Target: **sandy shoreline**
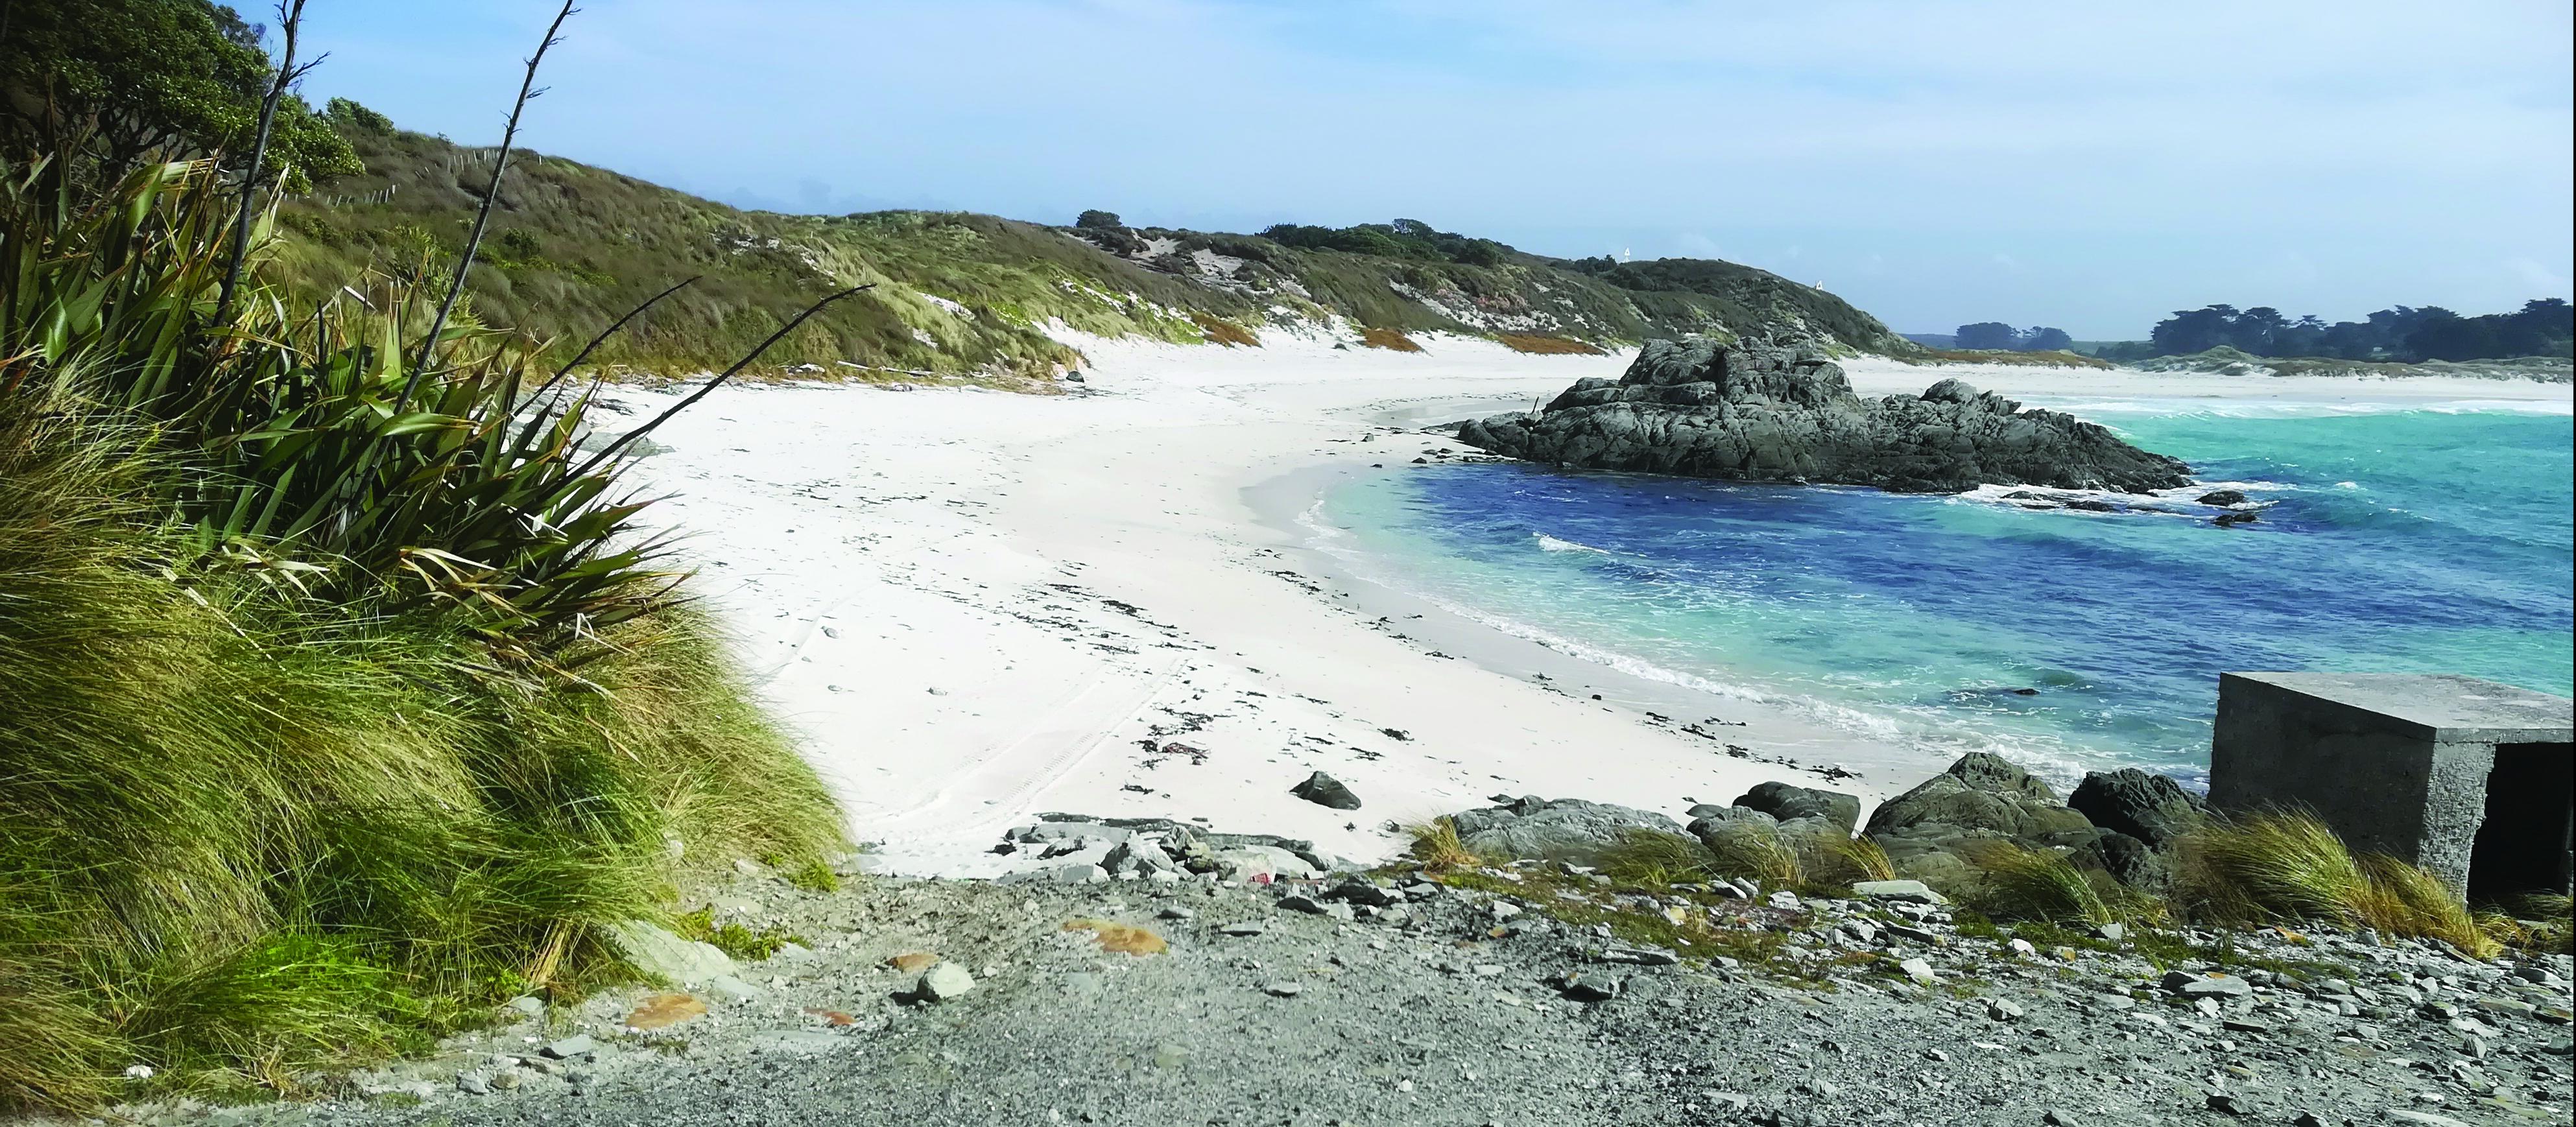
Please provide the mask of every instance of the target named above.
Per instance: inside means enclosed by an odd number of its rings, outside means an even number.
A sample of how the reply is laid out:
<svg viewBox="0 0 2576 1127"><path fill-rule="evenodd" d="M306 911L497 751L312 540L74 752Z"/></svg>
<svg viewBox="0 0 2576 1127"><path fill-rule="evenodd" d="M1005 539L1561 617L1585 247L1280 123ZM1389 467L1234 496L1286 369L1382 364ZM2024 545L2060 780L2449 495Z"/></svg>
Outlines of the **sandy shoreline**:
<svg viewBox="0 0 2576 1127"><path fill-rule="evenodd" d="M1293 518L1332 475L1400 472L1434 438L1389 431L1527 403L1588 375L1617 376L1626 357L1529 357L1480 340L1431 340L1426 355L1388 353L1275 336L1253 350L1089 340L1086 392L1062 397L808 385L722 389L656 435L672 449L640 464L659 522L688 530L685 552L762 683L889 872L952 875L999 873L1007 862L986 852L1002 830L1044 812L1197 819L1218 829L1313 838L1322 852L1371 859L1400 847L1385 827L1480 804L1497 793L1589 798L1681 814L1692 800L1726 802L1760 779L1816 777L1725 751L1851 764L1863 777L1835 785L1882 797L1943 765L1814 724L1786 709L1634 678L1448 614L1357 578L1306 543ZM2078 370L1922 368L1870 360L1847 366L1863 394L1916 390L1948 375L2021 396L2512 400L2562 410L2566 385L2167 376ZM1289 796L1287 788L1320 768L1365 799L1362 810L1335 812ZM615 395L640 420L674 394L623 388ZM1735 723L1713 740L1681 727L1711 717Z"/></svg>

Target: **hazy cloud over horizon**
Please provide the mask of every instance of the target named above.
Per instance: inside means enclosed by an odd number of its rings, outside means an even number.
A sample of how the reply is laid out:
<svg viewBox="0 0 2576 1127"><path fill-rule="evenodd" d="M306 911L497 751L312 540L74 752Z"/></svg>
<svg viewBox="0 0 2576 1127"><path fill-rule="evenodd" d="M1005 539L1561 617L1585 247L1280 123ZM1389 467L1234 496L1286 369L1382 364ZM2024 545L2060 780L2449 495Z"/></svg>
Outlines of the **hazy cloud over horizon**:
<svg viewBox="0 0 2576 1127"><path fill-rule="evenodd" d="M1059 223L1096 206L1140 224L1245 231L1284 221L1342 224L1407 216L1549 254L1720 255L1828 287L1907 332L1987 320L2062 326L2080 338L2139 336L2168 310L2222 301L2346 319L2399 302L2485 313L2568 292L2576 188L2567 3L2169 3L2130 10L2028 2L1806 4L1392 0L1284 5L1238 0L925 0L918 2L591 0L550 59L525 133L531 146L744 206L800 211L949 207ZM306 94L354 97L411 127L477 143L495 140L521 64L553 5L485 0L402 6L321 2L308 14L311 40L333 54Z"/></svg>

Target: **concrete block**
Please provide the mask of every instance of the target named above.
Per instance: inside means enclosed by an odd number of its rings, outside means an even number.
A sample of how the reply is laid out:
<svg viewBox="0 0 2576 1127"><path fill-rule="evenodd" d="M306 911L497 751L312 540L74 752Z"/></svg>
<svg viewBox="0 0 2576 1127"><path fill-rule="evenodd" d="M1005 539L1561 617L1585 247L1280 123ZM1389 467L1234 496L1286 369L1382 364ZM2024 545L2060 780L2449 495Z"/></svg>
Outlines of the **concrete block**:
<svg viewBox="0 0 2576 1127"><path fill-rule="evenodd" d="M2464 676L2400 674L2222 673L2212 752L2211 806L2226 813L2300 807L2319 815L2357 851L2382 853L2424 867L2464 892L2481 897L2569 888L2576 813L2576 705L2563 698Z"/></svg>

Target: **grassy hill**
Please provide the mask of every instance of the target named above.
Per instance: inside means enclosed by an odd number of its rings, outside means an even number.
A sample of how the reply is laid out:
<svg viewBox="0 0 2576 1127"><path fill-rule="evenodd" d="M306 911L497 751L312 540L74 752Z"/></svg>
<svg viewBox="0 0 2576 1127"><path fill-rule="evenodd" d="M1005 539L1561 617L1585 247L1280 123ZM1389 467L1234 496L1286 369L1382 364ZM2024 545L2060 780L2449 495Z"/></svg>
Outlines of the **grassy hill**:
<svg viewBox="0 0 2576 1127"><path fill-rule="evenodd" d="M1543 258L1498 246L1479 263L1291 245L1263 237L1150 229L1053 227L970 213L895 211L828 217L742 211L577 162L524 153L511 161L470 286L470 314L479 323L520 329L569 351L630 307L686 276L703 280L659 307L599 354L603 362L672 372L727 364L812 300L834 288L874 281L878 288L818 315L765 357L773 368L815 363L847 377L900 379L915 374L1045 377L1080 358L1040 330L1052 321L1091 334L1250 346L1270 327L1313 328L1339 317L1352 340L1404 348L1406 332L1445 331L1491 336L1534 351L1568 351L1681 333L1795 332L1847 350L1911 354L1914 347L1838 297L1745 266L1696 259L1624 264ZM308 295L329 294L371 272L443 278L462 249L493 155L422 134L336 121L367 169L286 203L270 277Z"/></svg>

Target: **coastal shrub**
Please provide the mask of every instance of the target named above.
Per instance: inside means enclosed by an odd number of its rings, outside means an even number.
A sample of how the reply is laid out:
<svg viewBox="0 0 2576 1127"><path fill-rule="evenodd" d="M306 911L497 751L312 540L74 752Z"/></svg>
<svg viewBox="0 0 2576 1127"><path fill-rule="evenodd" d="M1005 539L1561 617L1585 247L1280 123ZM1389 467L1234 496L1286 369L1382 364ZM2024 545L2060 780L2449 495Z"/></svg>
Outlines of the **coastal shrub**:
<svg viewBox="0 0 2576 1127"><path fill-rule="evenodd" d="M532 345L459 317L424 350L427 314L399 279L348 279L353 295L312 306L252 275L227 306L229 195L207 162L154 163L98 191L42 162L0 171L0 1105L84 1109L132 1090L128 1066L149 1065L157 1087L285 1090L295 1069L407 1048L526 990L569 991L622 971L602 937L605 924L665 915L678 885L748 857L803 872L843 847L838 813L822 784L758 707L706 618L677 597L619 491L615 452L584 449L588 384L531 378Z"/></svg>
<svg viewBox="0 0 2576 1127"><path fill-rule="evenodd" d="M2207 823L2178 838L2175 889L2179 905L2196 917L2234 924L2311 920L2375 929L2387 935L2441 940L2479 958L2491 955L2503 945L2483 928L2460 896L2431 873L2419 867L2376 854L2355 855L2324 821L2304 811L2275 811Z"/></svg>
<svg viewBox="0 0 2576 1127"><path fill-rule="evenodd" d="M2065 855L2049 849L2033 849L2000 842L1997 847L1980 853L1977 864L1984 878L1978 907L1993 919L2104 924L2114 922L2117 916L2087 874L2071 863Z"/></svg>
<svg viewBox="0 0 2576 1127"><path fill-rule="evenodd" d="M1829 842L1822 851L1817 868L1825 870L1814 875L1818 878L1845 885L1869 881L1884 881L1896 879L1892 861L1881 844L1866 836L1843 837Z"/></svg>

